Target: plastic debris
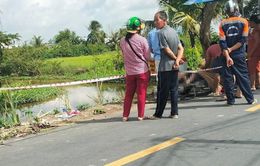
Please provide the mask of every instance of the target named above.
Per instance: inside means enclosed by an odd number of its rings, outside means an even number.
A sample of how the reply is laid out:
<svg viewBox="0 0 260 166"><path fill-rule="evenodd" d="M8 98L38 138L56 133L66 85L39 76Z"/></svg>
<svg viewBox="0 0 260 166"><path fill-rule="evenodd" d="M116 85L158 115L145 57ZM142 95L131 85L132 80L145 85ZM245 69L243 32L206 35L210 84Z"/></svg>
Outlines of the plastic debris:
<svg viewBox="0 0 260 166"><path fill-rule="evenodd" d="M79 114L80 114L80 111L76 110L71 110L69 113L68 110L65 108L62 109L62 114L56 115L55 117L63 119L61 120L66 120L70 118Z"/></svg>

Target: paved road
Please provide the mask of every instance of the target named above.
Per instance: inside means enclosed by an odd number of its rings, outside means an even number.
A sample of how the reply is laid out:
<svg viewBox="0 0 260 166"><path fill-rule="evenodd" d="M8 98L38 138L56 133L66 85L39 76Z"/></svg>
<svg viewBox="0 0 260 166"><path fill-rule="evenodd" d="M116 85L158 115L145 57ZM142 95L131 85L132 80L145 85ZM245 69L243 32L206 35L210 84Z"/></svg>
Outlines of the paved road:
<svg viewBox="0 0 260 166"><path fill-rule="evenodd" d="M232 106L226 106L224 102L216 102L214 98L210 97L202 97L180 102L179 106L180 118L176 119L163 118L159 120L147 120L140 122L136 120L136 111L132 111L130 122L122 122L120 117L121 113L117 113L106 119L85 122L57 129L48 133L27 137L20 140L11 140L4 145L0 145L0 166L90 166L113 165L120 165L125 164L133 166L210 166L260 166L260 104L254 105L246 105L244 99L238 99L236 105ZM153 103L147 105L146 115L152 115L156 105ZM260 89L255 93L255 97L260 101ZM169 113L169 104L164 112L166 117Z"/></svg>

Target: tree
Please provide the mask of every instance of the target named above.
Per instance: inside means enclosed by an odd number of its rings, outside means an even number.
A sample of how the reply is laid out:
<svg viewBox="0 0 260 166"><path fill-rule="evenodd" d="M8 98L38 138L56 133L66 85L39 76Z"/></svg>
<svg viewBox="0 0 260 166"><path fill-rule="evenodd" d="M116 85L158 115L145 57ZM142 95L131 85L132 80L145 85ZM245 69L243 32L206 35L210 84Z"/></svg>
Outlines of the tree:
<svg viewBox="0 0 260 166"><path fill-rule="evenodd" d="M82 43L83 40L78 36L76 34L74 31L70 31L69 29L65 29L65 30L59 32L54 38L54 43L58 44L59 43L63 41L67 41L73 44L78 44Z"/></svg>
<svg viewBox="0 0 260 166"><path fill-rule="evenodd" d="M100 44L100 43L104 44L105 42L106 35L104 31L102 30L102 26L98 21L95 20L91 21L91 22L88 28L88 29L90 32L90 33L87 37L87 43L96 44Z"/></svg>
<svg viewBox="0 0 260 166"><path fill-rule="evenodd" d="M184 30L185 31L189 33L191 41L191 45L193 45L194 40L193 42L194 37L197 35L197 31L199 28L199 37L203 50L204 53L209 46L211 37L210 34L210 27L212 19L216 17L218 14L220 10L220 6L224 0L221 0L208 3L189 5L183 5L183 3L187 1L185 0L181 0L177 1L173 0L160 0L159 4L165 7L169 14L169 18L171 21L178 17L178 25L181 25Z"/></svg>
<svg viewBox="0 0 260 166"><path fill-rule="evenodd" d="M120 40L126 33L126 29L119 29L119 31L115 32L111 32L111 33L108 38L108 42L107 40L106 45L108 45L111 50L113 51L118 49L118 45Z"/></svg>
<svg viewBox="0 0 260 166"><path fill-rule="evenodd" d="M217 11L216 8L218 4L219 3L216 2L212 3L206 3L204 7L200 9L202 10L201 14L200 31L200 42L201 42L204 53L204 56L207 49L210 45L211 40L210 27L212 19L216 17L217 15L218 14L214 11Z"/></svg>
<svg viewBox="0 0 260 166"><path fill-rule="evenodd" d="M248 0L250 1L246 1L244 9L244 17L245 17L249 18L251 14L256 13L258 13L260 9L259 10L260 6L258 6L259 0Z"/></svg>
<svg viewBox="0 0 260 166"><path fill-rule="evenodd" d="M36 36L34 35L30 43L31 43L32 46L37 47L41 46L43 44L43 40L41 36Z"/></svg>
<svg viewBox="0 0 260 166"><path fill-rule="evenodd" d="M20 38L19 34L18 33L14 34L5 34L4 32L0 31L0 62L2 62L3 54L3 49L8 46L12 44L14 44L12 43L16 40L19 40Z"/></svg>
<svg viewBox="0 0 260 166"><path fill-rule="evenodd" d="M195 20L189 15L184 13L185 12L180 12L176 13L173 19L173 24L180 25L185 33L189 33L188 34L190 38L190 41L191 47L195 47L195 37L198 37L199 35L199 23Z"/></svg>

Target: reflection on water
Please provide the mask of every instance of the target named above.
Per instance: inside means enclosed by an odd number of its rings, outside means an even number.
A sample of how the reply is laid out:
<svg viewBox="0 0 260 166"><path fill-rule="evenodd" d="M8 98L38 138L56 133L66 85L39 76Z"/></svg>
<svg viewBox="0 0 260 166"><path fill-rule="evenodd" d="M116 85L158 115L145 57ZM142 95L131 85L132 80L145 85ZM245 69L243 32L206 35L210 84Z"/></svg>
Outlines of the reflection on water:
<svg viewBox="0 0 260 166"><path fill-rule="evenodd" d="M76 109L77 106L84 104L94 105L96 104L94 100L93 99L97 98L98 92L98 88L94 85L91 85L87 86L81 86L65 87L66 94L58 97L50 101L45 102L31 106L28 106L21 109L24 110L30 110L35 113L41 112L39 111L46 112L51 111L55 109L61 110L66 107L65 104L65 100L66 96L69 101L72 108L72 109ZM107 84L102 86L103 91L102 92L105 102L110 102L114 100L121 100L122 96L122 95L119 94L123 91L124 91L124 85L122 84Z"/></svg>

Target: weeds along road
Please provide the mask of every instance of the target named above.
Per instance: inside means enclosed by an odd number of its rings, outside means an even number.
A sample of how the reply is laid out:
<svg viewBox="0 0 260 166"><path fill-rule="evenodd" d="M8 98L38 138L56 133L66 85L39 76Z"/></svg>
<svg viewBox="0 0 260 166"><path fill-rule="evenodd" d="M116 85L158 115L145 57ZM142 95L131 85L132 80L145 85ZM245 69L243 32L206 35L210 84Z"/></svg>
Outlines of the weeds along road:
<svg viewBox="0 0 260 166"><path fill-rule="evenodd" d="M171 166L175 165L182 166L207 166L211 165L216 166L255 166L260 165L260 103L253 105L245 105L245 99L237 99L235 106L226 106L224 102L216 102L214 97L204 97L179 102L179 119L172 119L164 118L157 120L151 120L137 121L136 105L133 105L130 121L126 122L121 121L121 112L116 113L105 119L89 121L60 128L50 132L24 138L20 140L11 140L0 146L0 166L7 166L83 166L123 165L140 166ZM146 115L152 115L155 109L155 103L151 103L146 106ZM255 91L255 96L260 102L260 90ZM170 105L168 104L165 111L164 116L168 116Z"/></svg>

